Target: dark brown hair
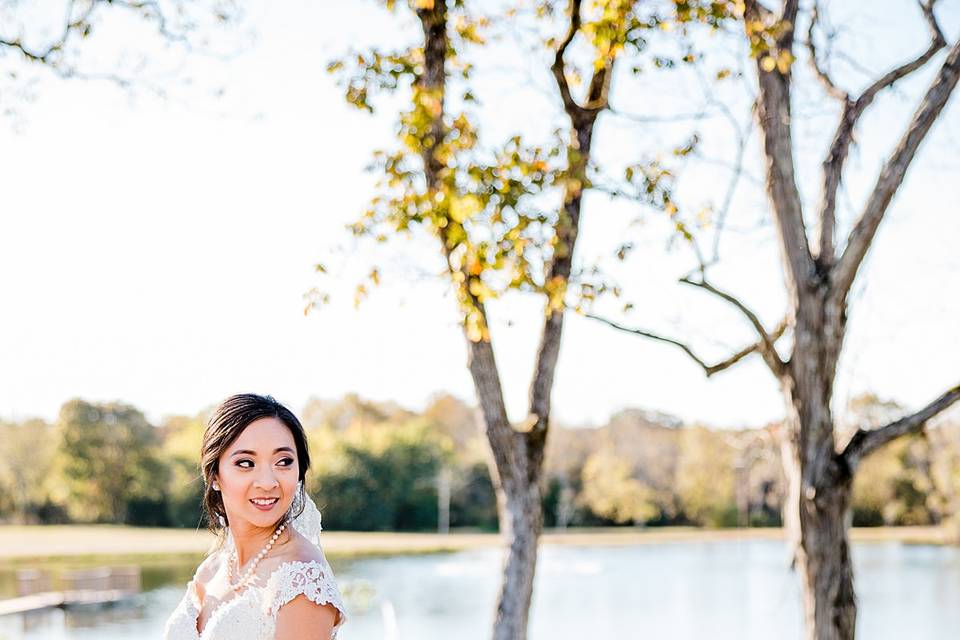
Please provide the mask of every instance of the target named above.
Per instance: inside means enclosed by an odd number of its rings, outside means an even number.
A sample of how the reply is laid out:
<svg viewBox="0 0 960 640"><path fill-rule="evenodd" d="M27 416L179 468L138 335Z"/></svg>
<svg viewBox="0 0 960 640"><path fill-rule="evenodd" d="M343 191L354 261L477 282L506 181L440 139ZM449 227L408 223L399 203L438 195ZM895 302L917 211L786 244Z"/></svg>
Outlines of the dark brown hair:
<svg viewBox="0 0 960 640"><path fill-rule="evenodd" d="M310 464L307 440L302 424L291 411L272 397L253 394L236 394L225 399L214 411L209 420L204 433L201 448L201 471L204 481L203 508L211 531L218 533L222 530L221 517L226 524L227 517L220 492L214 490L211 485L217 474L219 459L224 452L253 421L269 417L277 418L289 429L295 442L299 469L299 489L290 510L283 518L293 519L302 512L305 501L304 490L304 479Z"/></svg>

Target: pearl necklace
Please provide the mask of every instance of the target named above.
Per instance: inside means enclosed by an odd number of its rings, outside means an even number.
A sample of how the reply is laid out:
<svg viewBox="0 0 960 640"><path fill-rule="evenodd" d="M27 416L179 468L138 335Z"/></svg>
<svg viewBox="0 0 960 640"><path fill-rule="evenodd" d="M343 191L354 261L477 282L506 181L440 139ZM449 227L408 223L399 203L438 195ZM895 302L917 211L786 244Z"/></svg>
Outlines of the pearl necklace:
<svg viewBox="0 0 960 640"><path fill-rule="evenodd" d="M228 559L228 583L236 593L238 592L250 582L259 563L269 552L272 548L285 528L286 523L280 525L266 545L260 551L256 556L249 567L244 573L236 584L233 583L234 570L233 567L235 562L237 565L237 571L239 571L239 562L235 548Z"/></svg>

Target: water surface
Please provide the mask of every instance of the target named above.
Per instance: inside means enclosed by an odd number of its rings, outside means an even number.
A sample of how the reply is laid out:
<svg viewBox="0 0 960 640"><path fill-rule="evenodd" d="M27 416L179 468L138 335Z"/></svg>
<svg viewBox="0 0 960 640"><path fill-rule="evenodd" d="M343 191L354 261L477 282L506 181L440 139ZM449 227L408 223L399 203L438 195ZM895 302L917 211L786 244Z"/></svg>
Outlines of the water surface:
<svg viewBox="0 0 960 640"><path fill-rule="evenodd" d="M788 566L783 542L752 540L607 547L544 546L540 552L534 604L531 613L530 640L572 640L582 638L668 638L672 640L801 640L799 588ZM489 635L501 559L499 550L491 549L445 554L376 558L333 564L345 592L350 619L340 635L341 640L377 640L447 638L485 640ZM960 549L887 543L854 545L860 612L858 638L865 640L944 640L956 638L960 624ZM132 605L96 611L50 611L38 614L0 618L0 640L27 640L159 638L166 617L182 595L182 567L165 572L174 583L163 584L164 571L154 571L151 589Z"/></svg>

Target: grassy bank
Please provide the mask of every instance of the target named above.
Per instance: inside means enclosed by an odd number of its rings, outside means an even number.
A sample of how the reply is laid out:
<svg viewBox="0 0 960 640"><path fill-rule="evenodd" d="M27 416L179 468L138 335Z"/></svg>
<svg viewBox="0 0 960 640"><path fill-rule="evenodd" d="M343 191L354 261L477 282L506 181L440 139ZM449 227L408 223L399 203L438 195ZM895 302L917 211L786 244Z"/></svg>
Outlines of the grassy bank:
<svg viewBox="0 0 960 640"><path fill-rule="evenodd" d="M47 561L122 561L146 563L196 558L205 554L215 539L209 532L174 529L142 528L106 525L92 526L74 525L70 526L0 526L0 565L21 565ZM341 532L329 531L322 533L322 544L329 557L349 557L454 551L497 546L500 540L498 534L457 532L446 535L430 533ZM737 529L709 530L690 528L660 528L642 529L619 528L615 529L573 529L565 531L547 531L542 539L545 545L629 545L680 542L728 541L751 539L783 540L784 534L782 529ZM898 527L886 528L853 529L853 540L859 542L897 541L916 544L946 544L948 540L944 532L938 527Z"/></svg>

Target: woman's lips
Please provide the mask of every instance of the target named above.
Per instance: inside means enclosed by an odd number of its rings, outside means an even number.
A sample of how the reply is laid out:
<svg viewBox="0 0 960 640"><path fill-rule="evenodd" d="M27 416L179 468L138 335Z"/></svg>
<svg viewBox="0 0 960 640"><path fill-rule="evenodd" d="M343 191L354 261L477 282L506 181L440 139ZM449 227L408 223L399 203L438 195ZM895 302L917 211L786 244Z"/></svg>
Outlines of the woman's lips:
<svg viewBox="0 0 960 640"><path fill-rule="evenodd" d="M253 506L258 509L262 511L268 511L272 509L278 502L279 498L259 498L255 499L251 499L250 501Z"/></svg>

